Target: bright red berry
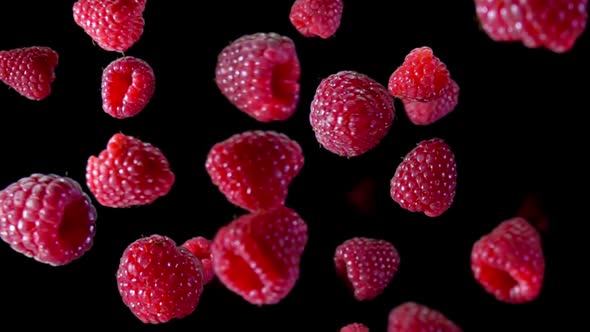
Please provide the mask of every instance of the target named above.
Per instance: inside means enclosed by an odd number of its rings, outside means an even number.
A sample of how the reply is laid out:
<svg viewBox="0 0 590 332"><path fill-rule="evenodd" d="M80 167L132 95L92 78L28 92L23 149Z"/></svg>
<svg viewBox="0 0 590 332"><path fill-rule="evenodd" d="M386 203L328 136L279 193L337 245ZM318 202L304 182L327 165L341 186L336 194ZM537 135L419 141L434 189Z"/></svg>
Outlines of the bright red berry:
<svg viewBox="0 0 590 332"><path fill-rule="evenodd" d="M209 283L215 276L211 261L212 257L211 250L211 243L208 239L201 237L195 237L186 241L182 246L187 249L200 260L202 266L203 272L203 284Z"/></svg>
<svg viewBox="0 0 590 332"><path fill-rule="evenodd" d="M129 56L120 58L110 63L103 71L101 88L102 92L102 103L103 109L107 114L120 119L132 117L136 115L144 109L153 95L155 90L155 75L150 65L143 60Z"/></svg>
<svg viewBox="0 0 590 332"><path fill-rule="evenodd" d="M378 145L388 132L393 121L395 112L393 100L384 87L373 79L363 74L351 71L341 71L322 80L317 89L311 105L310 122L319 143L328 150L340 156L352 157L364 154Z"/></svg>
<svg viewBox="0 0 590 332"><path fill-rule="evenodd" d="M307 241L307 225L295 211L285 207L277 207L270 210L243 215L220 229L213 240L212 249L214 270L220 281L230 290L241 296L247 301L255 305L276 304L289 294L299 277L299 263Z"/></svg>
<svg viewBox="0 0 590 332"><path fill-rule="evenodd" d="M299 99L300 87L299 83L300 73L300 65L294 42L290 38L273 33L258 33L242 36L225 47L218 56L215 81L222 94L236 107L258 121L265 122L286 120L295 112Z"/></svg>
<svg viewBox="0 0 590 332"><path fill-rule="evenodd" d="M531 301L537 298L541 291L544 275L545 264L540 234L524 218L516 217L503 222L488 234L479 239L473 246L471 256L471 267L475 278L483 287L487 291L501 301L511 303L522 303Z"/></svg>
<svg viewBox="0 0 590 332"><path fill-rule="evenodd" d="M55 68L58 63L58 53L49 47L43 47L35 46L31 47L0 51L0 80L20 94L25 97L32 100L41 100L47 97L51 94L51 86L55 78Z"/></svg>
<svg viewBox="0 0 590 332"><path fill-rule="evenodd" d="M369 332L369 328L366 326L362 324L358 323L353 323L345 326L340 329L340 332Z"/></svg>
<svg viewBox="0 0 590 332"><path fill-rule="evenodd" d="M403 208L412 212L421 212L430 217L437 217L446 211L452 204L456 191L457 174L455 157L448 144L441 139L436 138L420 142L414 149L407 154L397 168L391 182L391 188L390 192L392 199Z"/></svg>
<svg viewBox="0 0 590 332"><path fill-rule="evenodd" d="M104 50L111 51L124 52L137 42L143 33L145 23L143 16L147 0L78 0L73 6L73 16L76 23L79 26Z"/></svg>
<svg viewBox="0 0 590 332"><path fill-rule="evenodd" d="M490 38L496 41L515 41L520 40L520 33L517 29L511 10L511 4L505 0L475 0L476 10L482 29L487 33Z"/></svg>
<svg viewBox="0 0 590 332"><path fill-rule="evenodd" d="M159 235L153 235L135 241L126 248L121 258L116 275L118 289L124 303L138 319L145 323L158 324L185 317L194 312L203 290L202 270L199 260L185 248L177 247L174 241L167 237Z"/></svg>
<svg viewBox="0 0 590 332"><path fill-rule="evenodd" d="M427 332L431 331L444 332L460 332L463 330L446 317L440 312L424 305L413 302L406 302L394 308L390 313L388 319L388 325L387 332Z"/></svg>
<svg viewBox="0 0 590 332"><path fill-rule="evenodd" d="M161 150L149 143L143 142L137 138L118 133L111 137L106 148L97 156L91 156L88 160L86 171L86 180L88 186L100 204L108 207L119 208L150 204L158 198L167 194L170 190L175 180L175 176L169 167L169 163Z"/></svg>
<svg viewBox="0 0 590 332"><path fill-rule="evenodd" d="M391 281L396 273L400 263L400 257L395 247L390 243L384 240L357 237L346 241L336 248L334 259L336 271L344 280L349 287L354 292L354 296L358 301L367 300L371 300L381 294Z"/></svg>
<svg viewBox="0 0 590 332"><path fill-rule="evenodd" d="M247 131L233 136L214 145L208 154L205 165L208 173L213 182L231 203L250 211L265 209L284 204L288 193L288 187L303 166L304 160L302 150L299 144L285 135L271 131Z"/></svg>
<svg viewBox="0 0 590 332"><path fill-rule="evenodd" d="M446 90L450 85L451 78L446 66L438 57L436 57L430 47L420 47L412 50L405 58L404 62L390 76L388 88L390 93L397 98L411 100L426 102L436 99L444 94Z"/></svg>
<svg viewBox="0 0 590 332"><path fill-rule="evenodd" d="M429 102L423 102L408 100L402 100L406 114L411 122L416 125L431 125L447 115L454 110L458 103L460 89L458 85L455 81L451 80L450 85L443 95Z"/></svg>
<svg viewBox="0 0 590 332"><path fill-rule="evenodd" d="M343 9L343 4L342 0L296 0L291 8L289 19L295 28L304 36L309 37L318 36L324 39L331 38L339 28L341 21Z"/></svg>
<svg viewBox="0 0 590 332"><path fill-rule="evenodd" d="M71 178L54 175L33 174L11 184L0 192L0 238L11 246L15 251L32 258L40 262L55 266L66 265L79 258L92 247L95 233L96 211L90 199L82 190L79 184Z"/></svg>

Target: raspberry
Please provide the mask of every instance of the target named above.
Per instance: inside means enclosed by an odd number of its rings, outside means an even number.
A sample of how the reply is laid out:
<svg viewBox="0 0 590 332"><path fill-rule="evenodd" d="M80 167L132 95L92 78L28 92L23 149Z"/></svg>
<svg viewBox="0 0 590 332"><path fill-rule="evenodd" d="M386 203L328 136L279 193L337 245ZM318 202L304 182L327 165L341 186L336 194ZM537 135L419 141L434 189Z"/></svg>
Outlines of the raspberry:
<svg viewBox="0 0 590 332"><path fill-rule="evenodd" d="M317 89L311 105L310 122L319 143L329 151L341 156L352 157L361 155L376 147L388 132L393 121L395 111L393 100L384 87L371 78L363 74L351 71L341 71L322 80Z"/></svg>
<svg viewBox="0 0 590 332"><path fill-rule="evenodd" d="M79 258L92 247L95 233L96 211L90 199L82 190L79 184L71 178L54 175L32 174L13 183L0 192L0 238L11 246L15 251L41 262L54 266L66 265Z"/></svg>
<svg viewBox="0 0 590 332"><path fill-rule="evenodd" d="M395 247L390 243L384 240L357 237L346 241L336 248L334 259L336 271L345 281L354 293L354 297L359 301L366 300L371 300L381 294L393 278L397 271L400 263L400 257Z"/></svg>
<svg viewBox="0 0 590 332"><path fill-rule="evenodd" d="M445 64L437 57L433 53L432 49L428 47L420 47L412 50L405 58L404 62L390 76L388 89L391 94L397 98L425 102L431 101L443 95L450 84L451 78Z"/></svg>
<svg viewBox="0 0 590 332"><path fill-rule="evenodd" d="M509 303L522 303L534 300L541 291L544 275L545 265L540 236L536 229L523 218L516 217L503 222L488 234L479 239L473 246L471 256L471 267L475 278L487 292L494 295L498 300Z"/></svg>
<svg viewBox="0 0 590 332"><path fill-rule="evenodd" d="M215 275L213 269L211 259L211 243L208 239L201 237L195 237L186 241L182 246L187 249L196 257L200 260L202 266L203 274L203 284L207 284L213 279Z"/></svg>
<svg viewBox="0 0 590 332"><path fill-rule="evenodd" d="M463 330L438 311L421 304L413 302L407 302L398 306L391 311L388 318L388 325L387 332L424 332L428 331L447 332L460 332Z"/></svg>
<svg viewBox="0 0 590 332"><path fill-rule="evenodd" d="M343 9L343 4L342 0L296 0L291 8L289 18L294 27L304 36L309 37L318 36L324 39L331 38L339 28L341 21Z"/></svg>
<svg viewBox="0 0 590 332"><path fill-rule="evenodd" d="M167 194L170 190L175 180L175 176L170 169L167 159L159 149L148 143L143 142L136 138L117 133L109 141L106 149L97 156L91 156L88 160L86 171L86 179L88 187L100 204L108 207L119 208L150 204L158 198Z"/></svg>
<svg viewBox="0 0 590 332"><path fill-rule="evenodd" d="M449 146L439 137L421 142L404 157L391 180L391 198L403 208L412 212L421 212L430 217L437 217L446 211L452 204L455 195L457 174L455 157Z"/></svg>
<svg viewBox="0 0 590 332"><path fill-rule="evenodd" d="M214 145L208 154L205 166L212 181L231 203L250 211L265 209L284 204L288 193L288 187L303 166L304 160L302 150L298 143L285 135L271 131L247 131L233 136Z"/></svg>
<svg viewBox="0 0 590 332"><path fill-rule="evenodd" d="M147 0L80 0L73 4L73 13L74 21L104 50L109 51L124 52L136 43L140 38L143 33L145 23L143 18L143 14Z"/></svg>
<svg viewBox="0 0 590 332"><path fill-rule="evenodd" d="M290 38L273 33L257 33L255 34L242 36L223 49L218 57L215 73L215 81L222 94L234 105L240 110L258 121L265 122L286 120L295 112L299 99L299 91L300 65L294 43Z"/></svg>
<svg viewBox="0 0 590 332"><path fill-rule="evenodd" d="M185 317L194 312L203 290L203 277L200 263L197 258L186 249L181 247L177 247L174 241L166 236L153 235L135 241L126 248L121 258L116 275L118 290L124 303L138 319L145 323L158 324Z"/></svg>
<svg viewBox="0 0 590 332"><path fill-rule="evenodd" d="M340 332L369 332L369 328L362 324L358 323L353 323L345 326L340 329Z"/></svg>
<svg viewBox="0 0 590 332"><path fill-rule="evenodd" d="M531 48L544 47L556 53L561 53L569 51L583 32L587 24L588 16L587 12L588 0L563 0L559 1L551 0L476 0L476 12L484 30L491 38L497 41L516 40L522 41L524 45ZM512 31L513 39L499 38L502 31ZM499 12L503 20L496 19Z"/></svg>
<svg viewBox="0 0 590 332"><path fill-rule="evenodd" d="M429 125L436 122L454 110L458 103L460 89L458 85L455 81L451 80L450 86L443 95L429 102L423 102L408 100L402 100L408 118L414 125Z"/></svg>
<svg viewBox="0 0 590 332"><path fill-rule="evenodd" d="M307 241L307 225L295 211L285 207L277 207L273 209L241 216L228 225L221 228L214 238L212 246L213 263L214 269L220 281L230 290L241 296L247 301L255 305L276 304L289 294L299 277L299 263Z"/></svg>
<svg viewBox="0 0 590 332"><path fill-rule="evenodd" d="M128 56L116 60L112 62L104 69L102 77L102 100L103 110L108 114L116 118L122 119L131 117L136 115L144 109L153 95L155 90L155 76L153 71L149 64L140 59Z"/></svg>
<svg viewBox="0 0 590 332"><path fill-rule="evenodd" d="M41 100L47 97L51 94L51 86L55 78L55 68L58 63L58 53L49 47L43 47L35 46L3 51L0 51L0 80L12 88L21 95L32 100Z"/></svg>

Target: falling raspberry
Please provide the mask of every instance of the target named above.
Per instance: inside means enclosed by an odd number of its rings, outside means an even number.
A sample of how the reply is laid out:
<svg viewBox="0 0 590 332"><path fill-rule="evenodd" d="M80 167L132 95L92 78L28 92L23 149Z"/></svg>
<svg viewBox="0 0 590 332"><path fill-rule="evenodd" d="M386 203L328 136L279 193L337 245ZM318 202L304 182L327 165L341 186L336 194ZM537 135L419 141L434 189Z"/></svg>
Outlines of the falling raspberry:
<svg viewBox="0 0 590 332"><path fill-rule="evenodd" d="M366 326L362 324L358 323L353 323L345 326L340 329L340 332L369 332L369 328Z"/></svg>
<svg viewBox="0 0 590 332"><path fill-rule="evenodd" d="M406 302L394 308L390 313L388 319L388 325L387 332L424 332L428 331L447 332L462 332L462 329L446 317L440 312L424 305L413 302Z"/></svg>
<svg viewBox="0 0 590 332"><path fill-rule="evenodd" d="M211 243L208 239L201 237L195 237L186 241L182 246L187 249L196 257L200 260L202 266L203 272L203 285L208 283L215 277L214 271L212 265Z"/></svg>
<svg viewBox="0 0 590 332"><path fill-rule="evenodd" d="M304 36L309 37L318 36L324 39L332 37L336 32L340 26L343 9L343 4L342 0L296 0L291 8L289 18L294 27Z"/></svg>
<svg viewBox="0 0 590 332"><path fill-rule="evenodd" d="M31 47L0 51L0 80L12 88L21 95L29 99L38 101L44 99L50 95L52 90L51 86L55 78L55 68L58 63L58 56L57 52L48 47L35 46Z"/></svg>

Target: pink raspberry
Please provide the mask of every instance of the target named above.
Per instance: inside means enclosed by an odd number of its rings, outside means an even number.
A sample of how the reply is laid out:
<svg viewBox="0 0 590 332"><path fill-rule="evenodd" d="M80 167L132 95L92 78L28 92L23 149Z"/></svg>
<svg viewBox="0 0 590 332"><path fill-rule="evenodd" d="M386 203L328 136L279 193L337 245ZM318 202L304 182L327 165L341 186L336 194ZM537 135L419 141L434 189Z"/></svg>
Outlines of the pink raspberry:
<svg viewBox="0 0 590 332"><path fill-rule="evenodd" d="M406 155L398 167L391 181L391 188L390 192L392 199L403 208L412 212L421 212L430 217L437 217L446 211L452 205L456 191L457 174L455 157L449 146L441 139L436 138L420 142L415 148Z"/></svg>
<svg viewBox="0 0 590 332"><path fill-rule="evenodd" d="M120 208L150 204L160 197L168 194L175 180L175 175L170 169L168 161L161 150L148 143L143 142L137 138L118 133L109 140L106 150L102 151L98 156L91 156L88 160L86 171L86 179L88 187L100 204L107 207Z"/></svg>
<svg viewBox="0 0 590 332"><path fill-rule="evenodd" d="M416 125L431 125L447 115L454 110L458 103L460 89L458 85L455 81L451 80L450 86L443 95L429 102L423 102L408 100L402 100L406 114L411 122Z"/></svg>
<svg viewBox="0 0 590 332"><path fill-rule="evenodd" d="M43 47L36 46L0 51L0 80L20 94L25 97L32 100L43 100L51 94L51 86L55 78L55 68L58 63L58 54L52 49L48 47Z"/></svg>
<svg viewBox="0 0 590 332"><path fill-rule="evenodd" d="M371 78L363 74L351 71L341 71L322 80L317 89L311 105L310 122L319 143L328 150L340 156L352 157L361 155L376 147L387 134L393 121L395 112L393 100L384 87Z"/></svg>
<svg viewBox="0 0 590 332"><path fill-rule="evenodd" d="M73 15L75 23L79 26L103 49L108 51L125 52L138 41L143 33L145 23L143 16L147 0L78 0L73 6Z"/></svg>
<svg viewBox="0 0 590 332"><path fill-rule="evenodd" d="M413 302L407 302L398 306L391 311L388 318L388 325L387 332L424 332L428 331L447 332L462 332L462 329L446 317L440 312L424 305Z"/></svg>
<svg viewBox="0 0 590 332"><path fill-rule="evenodd" d="M375 239L357 237L346 241L336 248L334 259L337 273L342 277L354 293L354 297L359 301L366 300L371 300L380 295L391 281L396 273L400 263L400 257L395 247L387 241Z"/></svg>
<svg viewBox="0 0 590 332"><path fill-rule="evenodd" d="M304 157L300 145L285 135L271 131L247 131L233 136L214 145L208 154L205 166L212 181L230 202L247 210L252 211L271 208L285 203L289 185L302 169L304 162Z"/></svg>
<svg viewBox="0 0 590 332"><path fill-rule="evenodd" d="M213 263L216 274L221 282L230 290L239 295L250 303L258 305L278 303L289 294L299 277L299 269L300 259L307 242L307 225L295 211L285 207L277 207L272 209L241 216L219 230L214 239L212 247Z"/></svg>
<svg viewBox="0 0 590 332"><path fill-rule="evenodd" d="M218 56L215 77L216 84L225 97L240 110L257 120L263 122L287 120L295 111L299 100L299 91L300 65L295 46L290 38L273 33L258 33L242 36L225 47Z"/></svg>
<svg viewBox="0 0 590 332"><path fill-rule="evenodd" d="M118 289L124 303L138 319L145 323L158 324L185 317L193 313L198 303L203 290L203 278L200 261L185 248L177 247L172 239L159 235L153 235L135 241L126 248L121 258L116 275Z"/></svg>
<svg viewBox="0 0 590 332"><path fill-rule="evenodd" d="M369 332L369 328L362 324L358 323L353 323L345 326L340 329L340 332Z"/></svg>
<svg viewBox="0 0 590 332"><path fill-rule="evenodd" d="M82 190L79 184L71 178L52 175L33 174L11 184L0 192L0 238L11 246L15 251L40 262L55 266L66 265L84 255L92 246L95 233L96 211L90 199Z"/></svg>
<svg viewBox="0 0 590 332"><path fill-rule="evenodd" d="M186 241L182 246L187 249L196 257L200 260L202 266L203 272L203 284L207 284L213 279L215 275L213 269L211 260L212 256L211 251L211 243L208 239L201 237L195 237Z"/></svg>
<svg viewBox="0 0 590 332"><path fill-rule="evenodd" d="M475 278L487 292L494 295L498 300L509 303L520 303L529 302L537 298L541 291L544 277L545 264L540 235L524 218L516 217L503 222L488 234L479 239L473 246L471 256L471 267Z"/></svg>
<svg viewBox="0 0 590 332"><path fill-rule="evenodd" d="M334 35L340 26L343 9L343 4L342 0L296 0L291 8L289 18L294 27L304 36L309 37L318 36L324 39L329 38Z"/></svg>
<svg viewBox="0 0 590 332"><path fill-rule="evenodd" d="M388 89L391 94L396 97L402 99L426 102L434 100L443 95L450 86L451 78L446 66L439 58L434 55L432 49L428 47L420 47L412 50L405 58L404 62L390 76Z"/></svg>
<svg viewBox="0 0 590 332"><path fill-rule="evenodd" d="M489 37L496 41L515 41L520 40L520 33L517 28L511 12L511 7L509 1L503 0L475 0L476 10L482 29L487 33Z"/></svg>
<svg viewBox="0 0 590 332"><path fill-rule="evenodd" d="M128 56L120 58L110 63L103 71L101 88L102 90L102 105L105 112L113 117L121 119L132 117L136 115L144 109L149 102L155 91L155 75L150 65L144 61L140 59Z"/></svg>

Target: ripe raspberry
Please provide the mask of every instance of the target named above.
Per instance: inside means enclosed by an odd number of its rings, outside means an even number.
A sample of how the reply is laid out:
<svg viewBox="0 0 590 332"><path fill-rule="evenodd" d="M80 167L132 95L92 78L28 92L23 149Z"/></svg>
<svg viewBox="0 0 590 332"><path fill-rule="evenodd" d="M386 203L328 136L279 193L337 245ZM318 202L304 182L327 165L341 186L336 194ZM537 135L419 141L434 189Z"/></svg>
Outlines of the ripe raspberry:
<svg viewBox="0 0 590 332"><path fill-rule="evenodd" d="M159 149L148 143L143 142L136 138L117 133L109 141L106 149L97 156L91 156L88 161L86 171L86 178L88 187L100 204L108 207L119 208L150 204L158 198L167 194L175 181L175 177L164 154Z"/></svg>
<svg viewBox="0 0 590 332"><path fill-rule="evenodd" d="M285 207L277 207L270 210L243 215L228 225L221 228L214 238L212 246L213 263L214 269L220 281L229 289L242 297L247 301L255 305L276 304L289 294L299 277L299 263L307 241L307 225L295 211Z"/></svg>
<svg viewBox="0 0 590 332"><path fill-rule="evenodd" d="M11 246L15 251L41 262L54 266L66 265L79 258L92 247L95 233L96 211L90 199L82 190L79 184L71 178L52 175L32 174L13 183L0 192L0 238Z"/></svg>
<svg viewBox="0 0 590 332"><path fill-rule="evenodd" d="M523 218L517 217L503 222L490 233L485 235L474 244L471 255L471 267L476 280L481 284L486 291L495 296L498 300L509 303L522 303L534 300L541 291L544 275L545 265L540 236L536 229Z"/></svg>
<svg viewBox="0 0 590 332"><path fill-rule="evenodd" d="M124 52L139 40L143 32L145 22L143 16L147 0L78 0L73 6L73 16L76 23L79 26L104 50L111 51Z"/></svg>
<svg viewBox="0 0 590 332"><path fill-rule="evenodd" d="M55 68L58 63L58 53L49 47L43 47L35 46L31 47L0 51L0 80L20 94L25 97L32 100L41 100L47 97L51 94L51 85L55 79Z"/></svg>
<svg viewBox="0 0 590 332"><path fill-rule="evenodd" d="M437 57L433 53L432 49L428 47L420 47L412 50L405 58L404 62L391 75L388 88L390 93L397 98L425 102L432 101L445 94L446 89L450 87L451 78L445 64Z"/></svg>
<svg viewBox="0 0 590 332"><path fill-rule="evenodd" d="M455 195L457 174L455 157L449 146L441 139L436 138L420 142L415 148L406 155L398 167L391 181L391 198L403 208L412 212L421 212L430 217L437 217L446 211L452 204Z"/></svg>
<svg viewBox="0 0 590 332"><path fill-rule="evenodd" d="M290 38L273 33L257 33L255 34L242 36L223 49L217 60L215 81L222 94L236 107L258 121L265 122L286 120L295 112L299 99L299 91L300 65L294 43Z"/></svg>
<svg viewBox="0 0 590 332"><path fill-rule="evenodd" d="M383 240L356 237L346 241L336 248L334 259L337 274L342 277L354 293L354 297L359 301L366 300L371 300L380 295L391 281L396 273L400 263L400 257L395 247L390 242Z"/></svg>
<svg viewBox="0 0 590 332"><path fill-rule="evenodd" d="M436 122L454 110L458 103L460 89L458 85L455 81L451 80L451 85L442 96L429 102L423 102L408 100L402 100L408 118L414 125L429 125Z"/></svg>
<svg viewBox="0 0 590 332"><path fill-rule="evenodd" d="M562 53L571 49L585 29L587 22L587 12L588 0L564 0L560 1L550 0L476 0L476 12L484 30L491 38L498 41L509 40L521 40L525 46L532 48L544 47L557 53ZM499 38L501 31L511 31L514 38L508 39ZM504 20L495 19L499 12Z"/></svg>
<svg viewBox="0 0 590 332"><path fill-rule="evenodd" d="M428 331L447 332L460 332L463 330L438 311L423 305L413 302L407 302L398 306L391 311L388 318L388 327L387 332L424 332Z"/></svg>
<svg viewBox="0 0 590 332"><path fill-rule="evenodd" d="M296 0L291 8L289 18L294 27L304 36L309 37L318 36L324 39L331 38L339 28L341 21L343 9L343 4L342 0Z"/></svg>
<svg viewBox="0 0 590 332"><path fill-rule="evenodd" d="M150 65L144 61L140 59L128 56L120 58L112 62L104 69L102 77L102 102L103 110L108 114L116 118L122 119L134 116L144 109L153 95L155 90L155 75Z"/></svg>
<svg viewBox="0 0 590 332"><path fill-rule="evenodd" d="M124 303L138 319L145 323L158 324L185 317L194 312L203 290L203 278L200 261L186 249L181 247L177 247L174 241L167 237L159 235L152 236L139 239L128 246L122 255L116 275L118 289Z"/></svg>
<svg viewBox="0 0 590 332"><path fill-rule="evenodd" d="M209 283L215 276L212 265L211 243L208 239L201 237L195 237L186 241L182 246L187 249L196 257L200 260L202 266L203 274L203 284Z"/></svg>
<svg viewBox="0 0 590 332"><path fill-rule="evenodd" d="M369 328L366 326L362 324L358 323L352 323L341 328L340 331L341 332L369 332Z"/></svg>
<svg viewBox="0 0 590 332"><path fill-rule="evenodd" d="M231 203L250 211L265 209L284 204L288 193L288 187L303 166L304 160L302 150L298 143L285 135L271 131L247 131L233 136L214 145L208 154L205 165L207 171L213 182Z"/></svg>
<svg viewBox="0 0 590 332"><path fill-rule="evenodd" d="M351 71L341 71L322 80L317 89L311 105L310 122L319 143L328 150L340 156L354 157L365 153L377 146L388 132L393 121L395 111L393 100L384 87L371 78L363 74Z"/></svg>

